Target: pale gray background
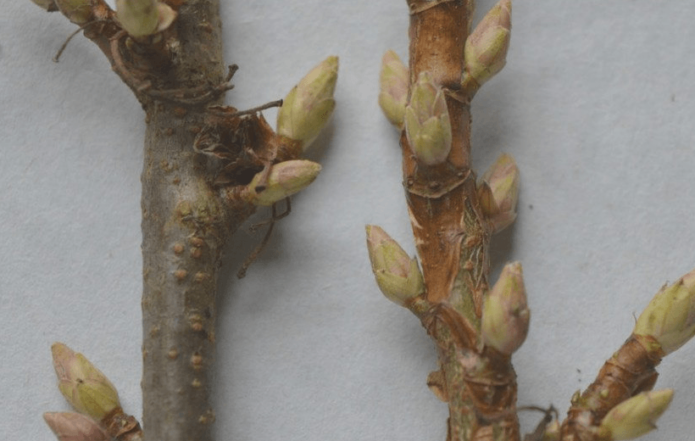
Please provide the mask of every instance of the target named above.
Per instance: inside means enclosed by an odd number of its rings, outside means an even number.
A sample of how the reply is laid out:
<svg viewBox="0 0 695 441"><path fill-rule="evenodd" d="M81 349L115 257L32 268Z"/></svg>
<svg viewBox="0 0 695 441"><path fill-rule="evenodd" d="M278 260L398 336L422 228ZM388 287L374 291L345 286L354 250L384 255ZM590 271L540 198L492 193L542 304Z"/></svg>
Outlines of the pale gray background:
<svg viewBox="0 0 695 441"><path fill-rule="evenodd" d="M695 267L695 83L695 2L643 0L536 0L515 2L512 46L506 69L479 93L474 102L474 164L482 171L502 152L514 154L522 173L517 225L494 239L494 267L514 258L523 261L533 324L527 342L515 356L521 404L557 405L564 414L571 393L590 384L598 368L630 333L634 317L664 282L673 280ZM380 56L390 47L406 58L408 18L405 1L229 0L222 7L227 60L241 65L227 100L242 109L282 97L313 66L330 53L341 56L336 114L309 156L325 166L317 182L293 200L293 214L279 224L267 249L241 282L233 274L260 238L241 231L234 239L222 283L215 410L218 439L239 441L334 440L444 440L447 409L425 387L426 374L437 366L433 346L416 318L382 298L370 272L364 241L364 224L377 222L412 253L413 247L401 186L397 136L376 105ZM27 0L3 0L0 12L0 246L0 355L0 438L51 441L52 436L39 417L43 411L69 409L56 388L48 349L54 340L64 341L97 363L118 386L125 408L140 415L140 178L144 121L138 104L91 42L77 37L57 65L50 60L73 26L57 14L45 14ZM674 403L648 441L690 440L695 429L694 343L664 361L658 387L677 387ZM527 430L540 416L534 414L523 417ZM479 14L494 2L480 1Z"/></svg>

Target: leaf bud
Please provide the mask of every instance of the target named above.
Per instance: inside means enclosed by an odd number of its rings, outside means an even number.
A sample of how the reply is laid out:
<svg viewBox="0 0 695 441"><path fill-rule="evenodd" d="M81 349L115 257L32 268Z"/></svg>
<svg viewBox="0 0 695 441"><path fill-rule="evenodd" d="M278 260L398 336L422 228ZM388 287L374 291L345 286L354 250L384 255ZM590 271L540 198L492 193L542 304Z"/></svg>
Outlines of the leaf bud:
<svg viewBox="0 0 695 441"><path fill-rule="evenodd" d="M634 335L651 336L658 342L665 355L669 354L679 348L695 335L695 269L671 285L663 287L654 297L639 317L633 331Z"/></svg>
<svg viewBox="0 0 695 441"><path fill-rule="evenodd" d="M603 419L598 428L598 440L627 440L637 438L651 431L656 428L655 422L664 412L668 408L673 396L673 389L666 389L657 391L643 392L624 401L613 408Z"/></svg>
<svg viewBox="0 0 695 441"><path fill-rule="evenodd" d="M523 344L528 332L530 317L530 310L528 309L521 264L517 262L506 264L497 281L485 299L483 307L481 329L482 337L484 344L492 347L505 354L511 354Z"/></svg>
<svg viewBox="0 0 695 441"><path fill-rule="evenodd" d="M273 165L268 173L263 172L257 173L247 187L246 199L255 205L260 206L269 206L302 190L312 183L316 178L321 170L321 166L314 162L306 160L290 160Z"/></svg>
<svg viewBox="0 0 695 441"><path fill-rule="evenodd" d="M510 40L511 22L511 0L500 0L485 16L466 40L464 51L465 68L463 78L463 88L473 93L500 71L504 67Z"/></svg>
<svg viewBox="0 0 695 441"><path fill-rule="evenodd" d="M478 187L478 193L482 211L491 223L494 232L498 232L511 225L516 218L516 207L518 199L519 176L519 172L514 160L510 155L501 154L495 162L484 174Z"/></svg>
<svg viewBox="0 0 695 441"><path fill-rule="evenodd" d="M366 225L367 243L372 269L379 287L383 294L390 300L399 305L404 306L411 300L424 292L424 281L416 259L411 257L381 228L375 225Z"/></svg>
<svg viewBox="0 0 695 441"><path fill-rule="evenodd" d="M411 149L419 161L427 165L435 165L444 162L448 156L452 145L452 130L446 102L443 90L434 81L431 75L427 72L422 72L413 86L409 103L406 107L405 114L405 131Z"/></svg>
<svg viewBox="0 0 695 441"><path fill-rule="evenodd" d="M60 11L73 23L80 25L87 23L94 19L92 0L55 0L55 3Z"/></svg>
<svg viewBox="0 0 695 441"><path fill-rule="evenodd" d="M44 420L56 436L59 441L109 441L109 437L99 425L99 424L90 418L81 414L69 412L48 412L43 415Z"/></svg>
<svg viewBox="0 0 695 441"><path fill-rule="evenodd" d="M283 136L301 142L304 150L314 141L329 120L335 107L335 101L333 97L338 75L338 57L330 56L308 73L289 93L284 100L277 117L277 133Z"/></svg>
<svg viewBox="0 0 695 441"><path fill-rule="evenodd" d="M43 9L49 12L53 12L57 10L58 10L54 0L32 0L33 4L34 3Z"/></svg>
<svg viewBox="0 0 695 441"><path fill-rule="evenodd" d="M176 17L177 13L172 8L166 4L155 0L116 0L117 12L117 18L123 29L130 35L136 38L149 36L162 31L169 27Z"/></svg>
<svg viewBox="0 0 695 441"><path fill-rule="evenodd" d="M81 353L76 353L62 343L53 343L52 349L54 367L59 380L59 389L68 402L78 411L87 415L99 421L112 411L120 407L117 391L110 381L90 362Z"/></svg>
<svg viewBox="0 0 695 441"><path fill-rule="evenodd" d="M384 55L382 59L382 65L380 75L380 85L379 104L384 114L389 121L399 129L403 127L405 111L407 101L409 77L408 69L393 50L389 50Z"/></svg>

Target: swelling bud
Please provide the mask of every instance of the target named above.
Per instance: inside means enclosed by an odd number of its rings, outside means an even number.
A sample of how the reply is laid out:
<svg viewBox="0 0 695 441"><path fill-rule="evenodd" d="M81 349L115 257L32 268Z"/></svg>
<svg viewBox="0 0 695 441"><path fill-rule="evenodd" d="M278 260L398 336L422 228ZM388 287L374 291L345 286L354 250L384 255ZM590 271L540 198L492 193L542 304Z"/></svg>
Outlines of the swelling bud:
<svg viewBox="0 0 695 441"><path fill-rule="evenodd" d="M94 19L92 0L55 0L55 3L60 11L73 23L80 25L87 23Z"/></svg>
<svg viewBox="0 0 695 441"><path fill-rule="evenodd" d="M615 407L604 417L598 429L598 440L628 440L640 437L656 428L655 422L664 412L668 408L673 396L673 389L664 390L641 393L624 401Z"/></svg>
<svg viewBox="0 0 695 441"><path fill-rule="evenodd" d="M290 92L285 98L281 107L278 112L277 123L277 130L278 134L302 143L302 148L306 149L316 138L329 120L335 107L335 101L333 97L338 73L338 57L330 56L308 73Z"/></svg>
<svg viewBox="0 0 695 441"><path fill-rule="evenodd" d="M405 111L407 102L409 75L408 69L402 62L398 56L394 51L390 50L383 55L380 77L380 85L379 104L386 118L394 125L400 129L403 127Z"/></svg>
<svg viewBox="0 0 695 441"><path fill-rule="evenodd" d="M366 226L367 244L372 269L379 287L383 294L390 300L399 305L404 306L411 300L424 292L424 283L423 278L415 258L410 258L406 252L380 227L373 225Z"/></svg>
<svg viewBox="0 0 695 441"><path fill-rule="evenodd" d="M461 86L472 95L486 82L504 68L510 40L511 22L511 0L500 0L485 16L466 40L464 51L464 62L465 68Z"/></svg>
<svg viewBox="0 0 695 441"><path fill-rule="evenodd" d="M528 332L530 317L530 310L528 309L521 264L516 262L505 265L497 281L485 299L483 307L481 331L484 344L494 348L500 352L510 355L522 345Z"/></svg>
<svg viewBox="0 0 695 441"><path fill-rule="evenodd" d="M669 354L683 345L695 335L695 269L670 286L664 287L655 296L639 317L632 334L643 336L650 336L658 342L665 355Z"/></svg>
<svg viewBox="0 0 695 441"><path fill-rule="evenodd" d="M482 182L478 187L478 193L482 211L486 216L492 225L494 233L502 230L513 223L516 218L516 207L518 199L519 171L512 157L506 154L502 154L496 161L485 173L482 178Z"/></svg>
<svg viewBox="0 0 695 441"><path fill-rule="evenodd" d="M54 343L51 347L54 367L59 380L59 389L68 402L78 411L100 421L108 414L120 407L117 391L110 381L90 362L81 353L76 353L62 343Z"/></svg>
<svg viewBox="0 0 695 441"><path fill-rule="evenodd" d="M34 3L43 9L49 12L53 12L57 10L58 10L54 0L32 0L33 4Z"/></svg>
<svg viewBox="0 0 695 441"><path fill-rule="evenodd" d="M314 162L306 160L290 160L273 165L268 173L263 172L257 173L247 187L246 199L254 205L269 206L302 190L312 183L316 178L321 170L321 166Z"/></svg>
<svg viewBox="0 0 695 441"><path fill-rule="evenodd" d="M449 154L452 144L452 133L450 120L446 102L443 91L434 81L431 75L426 72L422 72L413 86L410 101L405 110L405 130L410 148L419 162L429 166L439 164L445 161Z"/></svg>
<svg viewBox="0 0 695 441"><path fill-rule="evenodd" d="M96 422L88 417L78 413L62 412L50 412L43 415L44 420L56 436L59 441L108 441L111 439L107 435Z"/></svg>

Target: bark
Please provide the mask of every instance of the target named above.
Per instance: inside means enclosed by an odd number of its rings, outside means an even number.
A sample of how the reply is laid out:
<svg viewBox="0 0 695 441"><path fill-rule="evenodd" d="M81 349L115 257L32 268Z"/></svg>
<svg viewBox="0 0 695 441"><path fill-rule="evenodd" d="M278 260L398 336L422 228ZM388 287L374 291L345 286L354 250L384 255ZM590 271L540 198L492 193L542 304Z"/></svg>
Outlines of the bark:
<svg viewBox="0 0 695 441"><path fill-rule="evenodd" d="M229 238L257 208L244 195L244 190L255 174L277 162L297 158L301 152L301 143L275 134L262 117L256 114L263 106L247 112L220 106L235 67L225 77L218 0L166 1L179 12L174 24L161 34L137 39L129 37L120 27L112 10L102 0L92 0L93 20L83 26L85 35L100 48L120 77L133 91L145 110L147 123L142 177L143 331L143 413L144 435L136 420L119 409L102 421L111 436L123 441L144 439L158 441L210 441L214 412L210 406L210 367L214 358L217 280L223 251Z"/></svg>
<svg viewBox="0 0 695 441"><path fill-rule="evenodd" d="M461 80L464 66L463 49L469 30L473 2L462 0L443 1L409 1L411 15L410 30L410 90L421 72L431 72L435 82L447 89L447 103L452 129L452 149L445 163L429 167L417 162L413 155L404 131L401 136L404 182L410 216L426 287L425 299L410 306L437 344L440 370L429 375L428 384L449 406L448 441L519 440L518 419L514 411L516 399L516 377L508 356L482 346L479 333L483 296L488 289L489 264L488 251L491 229L482 213L476 190L476 177L470 166L470 101L461 94Z"/></svg>

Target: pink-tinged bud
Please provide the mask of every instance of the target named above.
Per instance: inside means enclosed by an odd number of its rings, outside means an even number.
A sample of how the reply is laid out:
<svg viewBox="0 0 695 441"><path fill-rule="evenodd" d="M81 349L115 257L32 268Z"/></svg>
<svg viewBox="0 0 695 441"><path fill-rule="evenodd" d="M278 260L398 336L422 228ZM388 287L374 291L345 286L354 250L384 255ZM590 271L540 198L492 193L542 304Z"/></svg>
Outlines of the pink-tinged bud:
<svg viewBox="0 0 695 441"><path fill-rule="evenodd" d="M380 77L380 87L379 104L384 114L391 123L400 129L403 127L405 111L407 101L409 77L408 69L403 63L394 51L390 50L383 55Z"/></svg>
<svg viewBox="0 0 695 441"><path fill-rule="evenodd" d="M54 0L32 0L33 4L34 3L43 9L49 12L53 12L58 10Z"/></svg>
<svg viewBox="0 0 695 441"><path fill-rule="evenodd" d="M43 415L44 419L59 441L110 441L109 437L96 422L88 417L78 413L58 412L50 412Z"/></svg>
<svg viewBox="0 0 695 441"><path fill-rule="evenodd" d="M112 411L120 407L117 391L110 381L90 362L81 353L76 353L62 343L53 343L52 349L54 367L59 380L59 389L68 402L78 411L87 415L99 421Z"/></svg>
<svg viewBox="0 0 695 441"><path fill-rule="evenodd" d="M178 14L171 7L164 3L153 0L116 0L117 14L117 18L123 29L130 35L137 38L149 36L162 31L169 27Z"/></svg>
<svg viewBox="0 0 695 441"><path fill-rule="evenodd" d="M245 198L254 205L263 206L269 206L294 194L302 190L312 183L316 178L321 170L321 166L314 162L306 160L291 160L279 163L272 166L269 173L261 172L255 175L250 184L248 184Z"/></svg>
<svg viewBox="0 0 695 441"><path fill-rule="evenodd" d="M302 143L302 148L306 149L318 136L329 120L335 107L334 92L337 80L338 70L338 57L330 56L308 73L290 92L283 101L282 105L278 112L277 121L277 133L281 135Z"/></svg>
<svg viewBox="0 0 695 441"><path fill-rule="evenodd" d="M472 94L484 83L488 81L504 67L510 40L511 22L511 0L500 0L486 15L466 40L464 52L465 68L463 79L463 87Z"/></svg>
<svg viewBox="0 0 695 441"><path fill-rule="evenodd" d="M512 157L506 154L502 154L490 168L486 171L478 188L478 193L482 211L491 223L493 227L493 232L498 232L502 230L513 223L516 218L516 207L518 199L519 175L518 169Z"/></svg>
<svg viewBox="0 0 695 441"><path fill-rule="evenodd" d="M682 346L695 335L695 269L671 285L663 287L655 296L639 317L633 331L634 335L651 336L656 340L665 354L669 354Z"/></svg>
<svg viewBox="0 0 695 441"><path fill-rule="evenodd" d="M423 71L419 76L418 80L413 86L409 103L406 107L405 114L405 130L409 145L419 162L430 166L442 163L447 159L452 145L452 130L446 102L443 91L434 81L431 75Z"/></svg>
<svg viewBox="0 0 695 441"><path fill-rule="evenodd" d="M511 354L523 344L528 332L530 317L530 311L527 306L526 292L524 287L522 269L520 263L516 262L505 265L497 281L485 299L483 309L481 328L482 339L485 344L505 354Z"/></svg>
<svg viewBox="0 0 695 441"><path fill-rule="evenodd" d="M655 429L655 423L668 407L673 397L673 389L664 390L641 393L624 401L615 407L604 417L598 429L598 439L615 441L635 439Z"/></svg>
<svg viewBox="0 0 695 441"><path fill-rule="evenodd" d="M372 269L379 287L384 295L390 300L399 305L404 306L411 300L424 292L424 283L423 278L415 258L410 258L406 252L380 227L373 225L366 225L367 243Z"/></svg>

